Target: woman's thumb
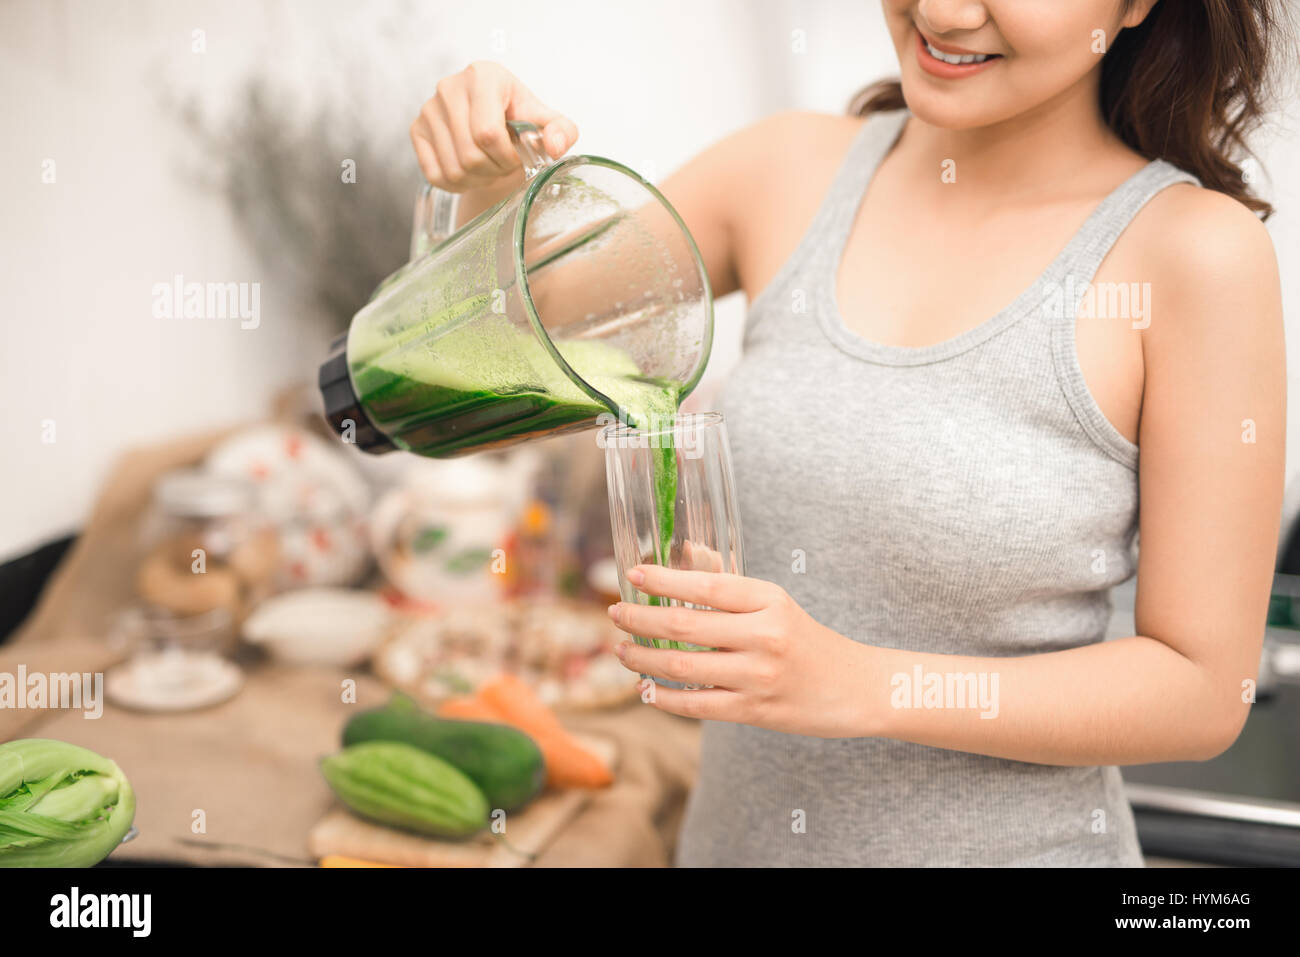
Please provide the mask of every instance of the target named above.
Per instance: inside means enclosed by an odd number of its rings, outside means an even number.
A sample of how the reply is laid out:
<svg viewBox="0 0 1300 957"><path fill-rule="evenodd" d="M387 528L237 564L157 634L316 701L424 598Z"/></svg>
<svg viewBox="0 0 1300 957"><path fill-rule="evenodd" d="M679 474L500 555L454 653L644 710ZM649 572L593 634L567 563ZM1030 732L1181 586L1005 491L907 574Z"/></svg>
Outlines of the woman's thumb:
<svg viewBox="0 0 1300 957"><path fill-rule="evenodd" d="M543 135L547 150L553 158L558 158L566 153L574 144L578 137L578 132L575 124L565 116L559 116L543 127Z"/></svg>
<svg viewBox="0 0 1300 957"><path fill-rule="evenodd" d="M516 89L512 91L511 100L507 107L507 119L531 122L542 130L544 143L548 153L554 158L560 157L572 147L578 138L577 126L572 121L547 105L521 84L516 84Z"/></svg>

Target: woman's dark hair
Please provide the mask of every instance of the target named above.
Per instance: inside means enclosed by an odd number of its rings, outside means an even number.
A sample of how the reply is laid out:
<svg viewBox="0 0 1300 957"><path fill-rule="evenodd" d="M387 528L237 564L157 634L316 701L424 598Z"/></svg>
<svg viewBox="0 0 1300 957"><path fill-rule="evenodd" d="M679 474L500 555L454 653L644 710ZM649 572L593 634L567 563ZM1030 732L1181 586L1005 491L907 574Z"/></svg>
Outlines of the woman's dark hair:
<svg viewBox="0 0 1300 957"><path fill-rule="evenodd" d="M1273 49L1284 28L1273 0L1158 0L1141 25L1122 30L1102 59L1100 88L1101 108L1108 124L1127 145L1149 159L1163 159L1196 176L1205 187L1230 195L1266 219L1274 211L1269 203L1250 193L1250 177L1243 175L1241 161L1249 152L1246 139L1265 113ZM906 106L900 82L885 79L859 92L850 103L849 114L861 116ZM1136 0L1122 0L1122 12L1127 12Z"/></svg>

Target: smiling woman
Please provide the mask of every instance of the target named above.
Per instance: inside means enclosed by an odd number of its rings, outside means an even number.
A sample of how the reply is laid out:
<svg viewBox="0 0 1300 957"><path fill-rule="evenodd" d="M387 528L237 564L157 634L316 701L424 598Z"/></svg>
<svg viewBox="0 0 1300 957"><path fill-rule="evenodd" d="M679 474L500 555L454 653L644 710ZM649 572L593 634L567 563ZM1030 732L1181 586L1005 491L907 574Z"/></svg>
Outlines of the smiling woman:
<svg viewBox="0 0 1300 957"><path fill-rule="evenodd" d="M1263 1L1075 0L887 0L883 5L902 77L861 97L854 117L781 114L725 139L670 178L662 189L694 234L717 295L743 289L751 301L742 359L722 393L745 539L745 575L643 566L626 574L640 594L609 609L619 628L660 647L625 642L618 652L626 668L691 687L647 687L644 699L661 710L704 719L700 772L680 839L679 862L692 865L1141 865L1142 859L1118 764L1209 759L1233 743L1248 713L1275 553L1282 482L1285 375L1278 273L1269 238L1255 213L1268 210L1236 174L1242 134L1258 116L1274 14ZM426 175L439 186L474 190L499 177L505 116L538 122L563 151L577 130L496 65L479 64L443 83L411 130ZM1135 634L1106 642L1110 587L1139 575Z"/></svg>
<svg viewBox="0 0 1300 957"><path fill-rule="evenodd" d="M1162 158L1190 172L1206 185L1267 216L1272 207L1251 192L1240 163L1248 134L1262 122L1273 55L1283 45L1284 16L1273 0L1209 0L1177 3L1166 0L1111 0L1052 4L998 2L995 31L984 27L965 47L946 42L936 32L925 33L909 2L885 2L886 18L899 55L902 78L873 84L856 95L849 111L857 116L905 107L946 129L985 126L1019 114L1027 96L1039 112L1080 84L1092 96L1095 81L1102 115L1111 129L1134 151L1149 158ZM1006 75L990 77L973 89L926 81L917 71L945 80L961 79L985 72L974 67L999 60ZM945 11L944 24L973 37L962 25L985 21L980 9ZM1100 77L1091 73L1100 60Z"/></svg>

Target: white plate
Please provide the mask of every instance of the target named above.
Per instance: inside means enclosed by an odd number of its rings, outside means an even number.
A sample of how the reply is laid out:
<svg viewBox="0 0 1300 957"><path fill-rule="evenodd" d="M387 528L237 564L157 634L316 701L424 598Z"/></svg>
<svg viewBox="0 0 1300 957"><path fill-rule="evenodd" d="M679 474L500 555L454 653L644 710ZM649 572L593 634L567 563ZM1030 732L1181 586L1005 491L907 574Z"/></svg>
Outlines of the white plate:
<svg viewBox="0 0 1300 957"><path fill-rule="evenodd" d="M268 599L258 606L243 624L243 636L250 643L263 646L274 656L290 662L353 665L365 660L384 640L393 622L394 613L386 601L374 592L339 588L309 588L285 593Z"/></svg>
<svg viewBox="0 0 1300 957"><path fill-rule="evenodd" d="M243 685L243 674L236 665L214 653L173 650L137 656L108 672L105 681L105 692L116 705L133 710L151 712L171 712L195 710L216 705L232 697Z"/></svg>

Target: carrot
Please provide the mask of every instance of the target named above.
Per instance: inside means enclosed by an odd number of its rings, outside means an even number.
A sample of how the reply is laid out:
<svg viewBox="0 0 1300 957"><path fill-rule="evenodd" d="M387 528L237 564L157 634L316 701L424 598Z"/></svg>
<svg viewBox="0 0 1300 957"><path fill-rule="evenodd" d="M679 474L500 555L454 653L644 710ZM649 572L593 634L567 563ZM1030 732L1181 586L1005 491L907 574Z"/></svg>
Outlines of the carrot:
<svg viewBox="0 0 1300 957"><path fill-rule="evenodd" d="M517 676L503 673L482 684L479 688L476 696L498 712L512 719L513 724L531 733L568 735L555 713L541 701L529 685Z"/></svg>
<svg viewBox="0 0 1300 957"><path fill-rule="evenodd" d="M548 770L548 783L557 789L567 787L593 789L608 787L613 781L612 773L602 760L583 747L566 732L563 736L547 734L535 738L544 756Z"/></svg>
<svg viewBox="0 0 1300 957"><path fill-rule="evenodd" d="M439 704L436 712L440 717L461 720L494 723L508 723L498 711L477 696L465 696L446 699Z"/></svg>
<svg viewBox="0 0 1300 957"><path fill-rule="evenodd" d="M531 687L514 675L500 675L481 686L475 698L498 714L498 718L530 735L542 751L548 771L548 783L554 787L604 788L613 782L612 773L601 759L584 748L569 733L550 709L537 698Z"/></svg>

